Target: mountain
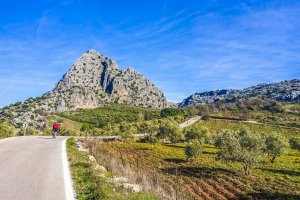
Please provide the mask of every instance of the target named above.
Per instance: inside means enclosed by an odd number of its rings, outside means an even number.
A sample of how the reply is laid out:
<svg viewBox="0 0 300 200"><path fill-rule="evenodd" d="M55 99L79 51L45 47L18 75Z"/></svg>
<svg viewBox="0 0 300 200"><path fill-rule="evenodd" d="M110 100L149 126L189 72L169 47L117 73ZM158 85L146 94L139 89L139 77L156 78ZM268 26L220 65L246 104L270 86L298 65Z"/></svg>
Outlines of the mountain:
<svg viewBox="0 0 300 200"><path fill-rule="evenodd" d="M266 98L282 102L289 103L300 103L300 79L293 79L293 80L278 82L279 83L264 84L260 84L256 86L249 87L241 90L231 89L227 89L211 91L199 93L195 93L190 96L182 101L179 105L179 107L185 107L193 105L213 103L217 101L222 100L226 102L235 102L241 99L250 98Z"/></svg>
<svg viewBox="0 0 300 200"><path fill-rule="evenodd" d="M51 113L75 110L79 108L95 108L105 104L113 103L134 105L135 106L158 108L163 108L167 106L167 102L163 93L147 78L131 68L127 68L124 70L119 69L115 61L105 56L94 50L89 50L78 59L77 61L56 85L53 90L45 94L41 97L35 98L31 98L22 103L18 103L4 108L0 110L0 116L11 119L15 124L19 124L26 122L40 128L46 126L46 116Z"/></svg>

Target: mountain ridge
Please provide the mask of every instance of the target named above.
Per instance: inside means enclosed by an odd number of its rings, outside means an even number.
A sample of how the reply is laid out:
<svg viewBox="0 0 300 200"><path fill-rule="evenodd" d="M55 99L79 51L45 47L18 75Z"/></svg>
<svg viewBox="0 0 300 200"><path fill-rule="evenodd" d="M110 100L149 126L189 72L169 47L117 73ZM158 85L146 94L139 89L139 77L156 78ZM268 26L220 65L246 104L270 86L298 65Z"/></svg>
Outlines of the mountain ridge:
<svg viewBox="0 0 300 200"><path fill-rule="evenodd" d="M179 103L178 107L184 107L201 104L209 104L218 101L222 100L226 102L235 102L241 99L248 98L267 98L278 101L288 103L299 103L300 99L300 79L294 79L290 80L287 80L274 83L264 83L242 89L226 89L207 91L193 94L188 97Z"/></svg>

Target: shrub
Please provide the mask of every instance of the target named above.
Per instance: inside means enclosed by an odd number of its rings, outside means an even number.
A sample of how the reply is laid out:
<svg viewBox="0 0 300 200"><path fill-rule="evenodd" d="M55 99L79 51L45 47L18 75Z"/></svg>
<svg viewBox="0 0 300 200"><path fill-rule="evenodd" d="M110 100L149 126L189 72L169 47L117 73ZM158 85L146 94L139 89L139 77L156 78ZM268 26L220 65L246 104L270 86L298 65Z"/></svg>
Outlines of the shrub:
<svg viewBox="0 0 300 200"><path fill-rule="evenodd" d="M137 128L131 124L125 123L124 123L120 125L120 133L123 139L129 139L133 138L134 134L137 134Z"/></svg>
<svg viewBox="0 0 300 200"><path fill-rule="evenodd" d="M185 131L186 134L185 135L187 141L191 141L195 140L201 143L201 144L206 143L209 141L210 134L208 130L208 128L204 127L199 124L197 124L186 128Z"/></svg>
<svg viewBox="0 0 300 200"><path fill-rule="evenodd" d="M14 126L6 122L2 122L1 124L0 122L0 138L2 138L11 137L16 135L16 130Z"/></svg>
<svg viewBox="0 0 300 200"><path fill-rule="evenodd" d="M294 138L290 138L289 143L291 148L296 150L300 151L300 138L292 137Z"/></svg>
<svg viewBox="0 0 300 200"><path fill-rule="evenodd" d="M139 133L144 133L148 134L146 138L146 141L151 143L153 144L157 143L158 140L156 136L157 134L158 128L159 128L157 124L156 123L152 123L152 122L147 121L142 123L141 123L138 128Z"/></svg>
<svg viewBox="0 0 300 200"><path fill-rule="evenodd" d="M81 127L80 131L85 132L90 130L94 128L94 126L90 124L86 123L83 123Z"/></svg>
<svg viewBox="0 0 300 200"><path fill-rule="evenodd" d="M284 154L287 150L289 148L289 144L287 140L281 134L277 132L274 132L272 133L266 137L266 147L265 151L271 162L272 163L274 163L276 158L277 157Z"/></svg>
<svg viewBox="0 0 300 200"><path fill-rule="evenodd" d="M38 135L39 133L40 132L36 129L32 127L28 127L26 130L26 135ZM22 132L23 134L21 135L23 135L25 130L23 128Z"/></svg>
<svg viewBox="0 0 300 200"><path fill-rule="evenodd" d="M163 120L159 126L157 136L160 139L167 139L171 141L173 143L179 142L179 141L184 139L184 137L183 133L178 124L174 122L169 120L165 120L164 122Z"/></svg>
<svg viewBox="0 0 300 200"><path fill-rule="evenodd" d="M195 142L188 144L185 149L185 154L188 160L190 159L197 158L202 152L203 146L200 142L196 141Z"/></svg>
<svg viewBox="0 0 300 200"><path fill-rule="evenodd" d="M175 116L180 114L180 110L176 108L164 108L166 109L162 109L160 115L163 119L164 118L170 116Z"/></svg>

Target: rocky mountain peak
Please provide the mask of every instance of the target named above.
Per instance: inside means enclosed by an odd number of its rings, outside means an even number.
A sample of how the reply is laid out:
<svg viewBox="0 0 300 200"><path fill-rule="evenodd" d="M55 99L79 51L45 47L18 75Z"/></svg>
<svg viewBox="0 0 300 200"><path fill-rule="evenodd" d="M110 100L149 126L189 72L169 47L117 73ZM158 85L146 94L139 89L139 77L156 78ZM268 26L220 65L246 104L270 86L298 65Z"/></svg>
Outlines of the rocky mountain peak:
<svg viewBox="0 0 300 200"><path fill-rule="evenodd" d="M141 74L136 71L132 68L126 68L125 70L121 70L118 66L115 61L100 53L95 50L90 50L80 56L78 60L73 64L69 70L55 86L51 92L47 92L43 97L38 97L36 102L28 103L31 105L26 105L27 109L23 112L13 112L13 119L16 124L25 121L34 125L38 123L38 126L45 125L46 121L45 116L50 113L69 111L75 110L79 108L95 108L110 103L119 103L132 105L136 106L158 108L163 108L167 106L167 102L163 92L158 89L151 81ZM2 111L0 109L0 117ZM40 121L37 123L36 119Z"/></svg>
<svg viewBox="0 0 300 200"><path fill-rule="evenodd" d="M89 50L79 58L66 74L64 75L62 80L58 83L53 92L71 89L73 87L77 87L92 88L96 90L105 89L106 85L104 84L104 80L107 79L107 74L116 74L120 72L120 70L115 61L105 56L94 50ZM101 84L99 84L99 80L101 77Z"/></svg>

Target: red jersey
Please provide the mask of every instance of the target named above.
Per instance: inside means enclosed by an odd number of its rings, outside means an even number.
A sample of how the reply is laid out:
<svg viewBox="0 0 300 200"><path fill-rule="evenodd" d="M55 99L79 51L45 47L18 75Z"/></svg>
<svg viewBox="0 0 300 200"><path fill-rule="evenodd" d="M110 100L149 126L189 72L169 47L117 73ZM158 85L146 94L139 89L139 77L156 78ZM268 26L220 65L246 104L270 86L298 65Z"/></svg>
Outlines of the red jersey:
<svg viewBox="0 0 300 200"><path fill-rule="evenodd" d="M53 129L58 129L59 128L59 124L55 123L53 125Z"/></svg>

